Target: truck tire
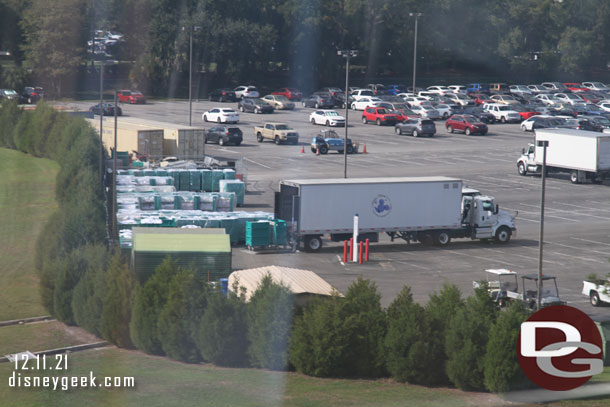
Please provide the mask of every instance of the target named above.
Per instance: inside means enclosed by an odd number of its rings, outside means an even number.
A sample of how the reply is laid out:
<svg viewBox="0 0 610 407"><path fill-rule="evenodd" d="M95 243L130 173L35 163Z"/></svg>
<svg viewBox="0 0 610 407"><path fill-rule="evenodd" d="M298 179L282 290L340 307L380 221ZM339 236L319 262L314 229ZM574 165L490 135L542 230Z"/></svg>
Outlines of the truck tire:
<svg viewBox="0 0 610 407"><path fill-rule="evenodd" d="M599 295L596 291L592 291L590 294L590 302L592 306L596 307L600 305L600 300Z"/></svg>
<svg viewBox="0 0 610 407"><path fill-rule="evenodd" d="M505 124L506 122L506 117L504 116L502 116L500 122L501 120L501 123Z"/></svg>
<svg viewBox="0 0 610 407"><path fill-rule="evenodd" d="M325 145L323 145L319 147L320 154L327 154L328 152L328 147Z"/></svg>
<svg viewBox="0 0 610 407"><path fill-rule="evenodd" d="M435 239L435 244L439 246L446 246L450 243L451 239L451 237L448 232L444 231L441 231L436 233L434 237Z"/></svg>
<svg viewBox="0 0 610 407"><path fill-rule="evenodd" d="M258 132L257 135L257 141L260 143L262 143L264 139L263 138L262 133Z"/></svg>
<svg viewBox="0 0 610 407"><path fill-rule="evenodd" d="M524 163L523 162L519 162L518 165L518 171L519 175L523 176L527 175L527 169Z"/></svg>
<svg viewBox="0 0 610 407"><path fill-rule="evenodd" d="M281 143L280 137L277 135L276 134L274 141L276 145L280 145Z"/></svg>
<svg viewBox="0 0 610 407"><path fill-rule="evenodd" d="M347 147L347 154L353 154L354 152L353 146L349 145Z"/></svg>
<svg viewBox="0 0 610 407"><path fill-rule="evenodd" d="M496 242L501 243L508 243L510 240L511 236L511 232L509 228L505 226L501 226L496 232L495 237Z"/></svg>
<svg viewBox="0 0 610 407"><path fill-rule="evenodd" d="M570 180L572 184L579 184L580 182L578 178L578 172L579 171L575 170L570 173Z"/></svg>
<svg viewBox="0 0 610 407"><path fill-rule="evenodd" d="M306 235L304 241L304 245L305 251L310 252L316 252L320 250L322 246L322 241L321 236L313 235Z"/></svg>

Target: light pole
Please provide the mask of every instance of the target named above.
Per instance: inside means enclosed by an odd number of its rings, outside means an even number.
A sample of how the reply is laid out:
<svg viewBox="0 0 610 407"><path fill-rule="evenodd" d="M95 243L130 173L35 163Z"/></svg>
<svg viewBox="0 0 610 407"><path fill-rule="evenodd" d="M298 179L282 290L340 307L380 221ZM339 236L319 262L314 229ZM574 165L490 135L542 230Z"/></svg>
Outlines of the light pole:
<svg viewBox="0 0 610 407"><path fill-rule="evenodd" d="M539 250L538 273L538 281L537 304L537 310L541 310L541 302L542 296L541 296L543 284L543 253L544 219L545 193L546 169L546 154L549 143L549 140L537 140L537 147L542 147L543 149L542 171L541 180L542 181L541 194L540 220L539 239Z"/></svg>
<svg viewBox="0 0 610 407"><path fill-rule="evenodd" d="M102 184L102 188L104 188L103 183L104 178L103 171L103 159L104 155L103 150L103 140L102 136L103 132L103 87L104 67L104 63L103 59L100 63L100 121L99 144L99 151L100 155L99 157L100 161L99 166L99 171L100 181Z"/></svg>
<svg viewBox="0 0 610 407"><path fill-rule="evenodd" d="M337 54L346 58L345 90L345 128L344 147L343 151L344 155L344 178L347 178L347 157L348 135L348 123L349 101L349 64L350 58L358 56L358 50L338 50Z"/></svg>
<svg viewBox="0 0 610 407"><path fill-rule="evenodd" d="M113 177L113 202L112 206L113 214L113 234L112 239L114 240L118 238L117 219L117 184L116 186L117 179L116 175L117 169L117 127L118 105L118 92L119 91L115 90L114 95L114 139L113 162L113 172L112 170Z"/></svg>
<svg viewBox="0 0 610 407"><path fill-rule="evenodd" d="M417 42L418 22L418 18L424 15L422 14L424 13L409 13L409 16L414 17L415 17L414 41L413 67L413 80L412 89L413 87L412 93L416 94L416 69L417 47Z"/></svg>
<svg viewBox="0 0 610 407"><path fill-rule="evenodd" d="M192 126L192 61L193 39L193 31L197 31L201 28L198 26L192 26L188 27L182 27L182 30L185 31L189 28L189 39L190 37L189 46L189 126Z"/></svg>

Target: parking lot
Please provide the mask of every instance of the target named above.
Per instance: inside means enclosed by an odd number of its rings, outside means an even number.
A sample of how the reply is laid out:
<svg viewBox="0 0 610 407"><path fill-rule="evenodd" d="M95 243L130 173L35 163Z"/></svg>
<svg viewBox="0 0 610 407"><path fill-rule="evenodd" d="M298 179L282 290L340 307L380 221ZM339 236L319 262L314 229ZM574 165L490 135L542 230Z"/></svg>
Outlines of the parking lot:
<svg viewBox="0 0 610 407"><path fill-rule="evenodd" d="M533 140L532 134L522 132L517 124L493 124L486 136L469 136L446 133L443 120L436 122L437 136L430 138L416 138L394 134L393 128L360 123L361 112L349 111L349 137L360 144L361 153L366 143L367 154L348 155L348 177L367 177L444 175L463 179L465 184L495 198L502 209L517 213L517 234L508 245L462 240L453 241L448 248L426 247L382 238L380 243L371 246L371 261L365 265L341 264L343 244L327 242L320 253L255 253L239 248L234 249L233 268L243 268L271 264L314 270L343 293L358 275L375 280L382 294L384 305L388 305L404 284L411 286L416 300L424 302L430 293L441 288L445 280L456 284L466 296L472 292L472 281L484 278L485 268L508 268L521 274L536 273L538 264L538 239L541 183L539 177L530 176L522 177L517 174L516 163L522 149ZM561 298L598 319L610 319L610 307L593 308L580 293L582 279L591 273L606 275L610 270L610 183L572 185L567 175L547 177L544 260L544 274L557 276ZM248 168L247 181L246 210L273 211L273 193L282 179L343 177L343 155L332 153L317 156L308 149L311 137L324 127L311 125L307 120L313 109L303 108L298 103L296 111L278 111L269 115L241 114L239 126L244 134L244 143L239 147L208 144L206 154L232 158L243 157ZM146 105L122 105L124 115L188 125L188 101L152 101ZM252 128L267 121L286 122L300 133L299 145L276 145L271 142L257 143ZM211 124L202 122L200 114L213 106L236 107L236 103L194 101L193 106L193 125L209 128ZM68 104L84 111L96 102L76 102ZM337 131L342 137L345 130L338 127Z"/></svg>

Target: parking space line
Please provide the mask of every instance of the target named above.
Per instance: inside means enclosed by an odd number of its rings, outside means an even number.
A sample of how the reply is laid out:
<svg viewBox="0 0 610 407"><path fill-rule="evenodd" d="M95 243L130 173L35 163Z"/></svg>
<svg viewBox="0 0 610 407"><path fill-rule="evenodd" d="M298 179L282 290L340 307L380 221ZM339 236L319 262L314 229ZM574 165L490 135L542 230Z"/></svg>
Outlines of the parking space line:
<svg viewBox="0 0 610 407"><path fill-rule="evenodd" d="M394 159L390 158L386 158L383 160L387 161L398 162L398 163L407 164L412 164L420 166L424 166L427 164L420 163L413 161L409 161Z"/></svg>
<svg viewBox="0 0 610 407"><path fill-rule="evenodd" d="M514 253L509 254L512 256L521 257L529 260L538 261L538 258ZM543 261L549 263L558 265L562 266L566 265L563 263L554 261L546 259L543 259ZM491 249L487 248L486 250L500 253L504 254L506 253L502 251L497 249Z"/></svg>
<svg viewBox="0 0 610 407"><path fill-rule="evenodd" d="M569 237L572 239L586 242L599 244L603 245L610 246L610 244L608 243L601 242L587 239L578 238L574 237Z"/></svg>
<svg viewBox="0 0 610 407"><path fill-rule="evenodd" d="M452 253L458 255L462 255L462 256L475 258L481 260L483 260L487 262L491 261L515 267L519 267L517 265L508 262L495 259L491 259L488 257L472 255L473 254L462 253L458 251L443 249L444 252L447 252Z"/></svg>
<svg viewBox="0 0 610 407"><path fill-rule="evenodd" d="M587 207L583 206L565 203L557 201L553 201L550 203L557 204L567 206L569 206L583 209L588 210L596 210L601 211L610 212L610 209L596 208Z"/></svg>
<svg viewBox="0 0 610 407"><path fill-rule="evenodd" d="M252 163L268 169L273 169L273 168L263 164L257 162L247 157L244 157L243 159Z"/></svg>
<svg viewBox="0 0 610 407"><path fill-rule="evenodd" d="M527 185L527 186L532 188L533 184L529 184L522 181L516 181L508 180L505 178L498 178L481 175L479 177L496 181L499 181L503 183L509 182L511 183L523 185ZM550 187L547 185L546 187L550 189L560 189L562 188L556 187Z"/></svg>
<svg viewBox="0 0 610 407"><path fill-rule="evenodd" d="M558 252L547 252L545 253L549 253L558 255L575 259L579 259L585 261L594 262L600 264L607 264L607 262L605 262L597 260L584 257L571 255Z"/></svg>
<svg viewBox="0 0 610 407"><path fill-rule="evenodd" d="M430 161L436 163L440 162L442 163L451 165L455 163L445 161L440 159L436 159L421 157L418 158L421 160Z"/></svg>
<svg viewBox="0 0 610 407"><path fill-rule="evenodd" d="M551 244L565 247L574 249L587 251L600 254L607 256L608 254L608 252L604 252L596 250L583 247L577 247L559 243L555 242L550 242Z"/></svg>

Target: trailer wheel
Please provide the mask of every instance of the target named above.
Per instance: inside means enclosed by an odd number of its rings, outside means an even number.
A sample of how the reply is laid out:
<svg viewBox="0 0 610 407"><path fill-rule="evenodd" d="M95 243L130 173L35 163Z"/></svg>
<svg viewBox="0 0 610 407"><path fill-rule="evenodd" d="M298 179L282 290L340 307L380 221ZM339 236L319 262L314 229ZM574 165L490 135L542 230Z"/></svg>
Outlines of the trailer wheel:
<svg viewBox="0 0 610 407"><path fill-rule="evenodd" d="M305 237L304 242L305 250L309 252L315 252L320 250L322 246L322 241L321 236L313 235L309 235Z"/></svg>
<svg viewBox="0 0 610 407"><path fill-rule="evenodd" d="M595 307L599 306L600 302L599 294L596 292L594 291L590 293L590 301L591 305Z"/></svg>
<svg viewBox="0 0 610 407"><path fill-rule="evenodd" d="M496 242L501 243L508 243L510 240L511 236L511 232L509 228L505 226L501 226L496 232L495 237Z"/></svg>
<svg viewBox="0 0 610 407"><path fill-rule="evenodd" d="M438 232L435 236L435 241L436 245L441 246L446 246L450 243L451 239L451 236L445 231L440 231L442 232Z"/></svg>

